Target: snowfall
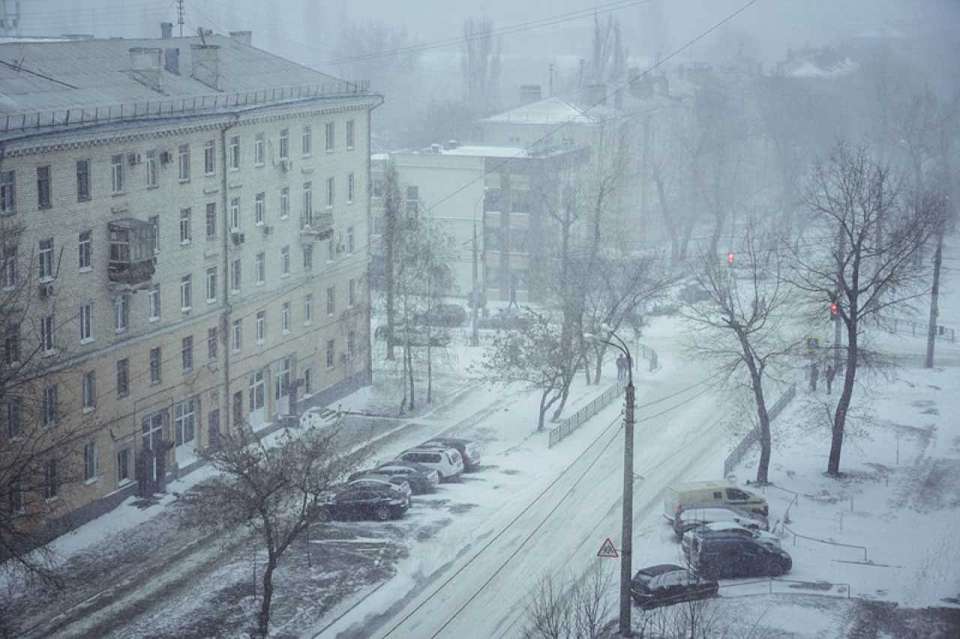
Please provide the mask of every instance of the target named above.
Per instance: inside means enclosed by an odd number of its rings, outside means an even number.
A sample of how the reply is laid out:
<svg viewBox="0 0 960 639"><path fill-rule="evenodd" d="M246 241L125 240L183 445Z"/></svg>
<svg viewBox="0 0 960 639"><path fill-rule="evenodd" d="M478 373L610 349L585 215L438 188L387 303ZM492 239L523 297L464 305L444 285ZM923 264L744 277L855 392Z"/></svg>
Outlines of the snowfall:
<svg viewBox="0 0 960 639"><path fill-rule="evenodd" d="M484 445L482 468L415 500L403 519L388 523L352 522L322 524L290 551L277 575L273 635L287 637L521 637L531 596L544 577L568 584L597 565L615 580L620 562L596 557L607 537L619 548L623 457L622 400L614 401L551 449L546 433L536 433L537 392L514 386L485 386L473 378L483 350L462 345L448 349L437 366L437 399L422 413L387 420L368 435L377 441L371 462L387 459L437 433L474 438ZM714 604L732 622L779 637L960 637L960 419L960 343L937 341L937 367L922 369L925 336L869 328L869 346L895 356L899 365L861 375L842 456L843 479L824 476L830 434L824 417L830 399L822 385L812 392L799 365L793 377L799 392L772 424L774 447L767 495L772 529L793 559L793 569L780 579L724 580ZM664 488L679 481L723 478L723 460L751 425L749 413L687 348L682 322L673 315L655 316L631 345L657 351L658 367L638 360L634 502L633 569L660 563L683 563L679 547L663 515ZM49 633L53 636L173 637L242 636L256 608L257 549L251 541L220 540L220 548L236 551L208 562L191 577L188 562L139 580L112 580L111 603L84 618L75 612L104 594L106 587L56 604L80 620ZM169 494L146 509L128 504L54 541L58 562L95 561L105 546L131 539L169 518L177 496L213 473L204 467L168 486ZM947 246L940 318L949 327L960 314L960 245ZM335 409L368 411L396 405L396 386L376 384L342 400ZM611 362L598 386L577 379L564 415L570 416L609 389L617 378ZM733 470L742 484L755 475L758 452L752 449ZM611 619L616 615L616 589L609 593ZM319 406L302 419L322 421ZM170 582L177 570L188 577Z"/></svg>

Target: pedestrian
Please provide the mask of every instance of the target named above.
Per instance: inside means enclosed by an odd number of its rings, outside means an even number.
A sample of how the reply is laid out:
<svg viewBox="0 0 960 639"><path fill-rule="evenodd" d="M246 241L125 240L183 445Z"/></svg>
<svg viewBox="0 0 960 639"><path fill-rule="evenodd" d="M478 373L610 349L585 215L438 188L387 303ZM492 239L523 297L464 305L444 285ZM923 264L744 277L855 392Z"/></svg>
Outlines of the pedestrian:
<svg viewBox="0 0 960 639"><path fill-rule="evenodd" d="M836 373L836 371L831 364L827 369L825 375L827 394L831 394L832 383Z"/></svg>
<svg viewBox="0 0 960 639"><path fill-rule="evenodd" d="M815 392L817 387L817 383L819 375L819 370L818 365L815 361L811 364L810 383L810 388L811 392Z"/></svg>

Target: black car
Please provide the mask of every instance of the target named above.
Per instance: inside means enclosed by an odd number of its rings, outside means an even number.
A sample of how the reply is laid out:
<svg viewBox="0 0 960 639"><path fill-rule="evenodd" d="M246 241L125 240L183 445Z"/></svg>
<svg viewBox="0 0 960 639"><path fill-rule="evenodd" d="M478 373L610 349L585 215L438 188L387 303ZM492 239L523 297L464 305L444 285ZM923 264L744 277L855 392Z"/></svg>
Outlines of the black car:
<svg viewBox="0 0 960 639"><path fill-rule="evenodd" d="M413 494L422 494L434 492L439 481L439 473L435 470L413 462L394 461L381 464L374 469L356 474L362 477L366 472L380 476L389 476L392 482L399 482L406 481L412 490Z"/></svg>
<svg viewBox="0 0 960 639"><path fill-rule="evenodd" d="M792 567L792 560L789 554L777 545L761 540L734 534L718 533L694 537L687 551L687 558L691 566L698 574L714 578L725 578L767 576L779 576L789 572Z"/></svg>
<svg viewBox="0 0 960 639"><path fill-rule="evenodd" d="M682 602L709 598L717 595L719 586L716 581L701 577L680 566L671 564L664 564L641 569L634 576L631 582L631 595L635 603L643 609L649 609L676 604Z"/></svg>
<svg viewBox="0 0 960 639"><path fill-rule="evenodd" d="M410 498L392 487L354 486L348 486L333 495L325 505L327 515L332 519L347 519L370 518L383 521L393 518L400 518L410 505Z"/></svg>
<svg viewBox="0 0 960 639"><path fill-rule="evenodd" d="M475 441L460 438L444 437L435 437L421 444L418 448L453 448L459 452L463 460L465 470L471 471L478 469L480 461L481 450L479 445Z"/></svg>

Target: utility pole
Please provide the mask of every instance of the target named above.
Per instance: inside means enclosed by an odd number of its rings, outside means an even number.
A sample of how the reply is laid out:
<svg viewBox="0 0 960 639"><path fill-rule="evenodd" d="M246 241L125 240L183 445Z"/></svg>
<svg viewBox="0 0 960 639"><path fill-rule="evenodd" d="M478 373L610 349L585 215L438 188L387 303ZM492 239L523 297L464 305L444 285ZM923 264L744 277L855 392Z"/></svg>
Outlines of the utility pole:
<svg viewBox="0 0 960 639"><path fill-rule="evenodd" d="M178 21L179 29L179 35L182 39L183 36L184 20L184 0L177 0Z"/></svg>
<svg viewBox="0 0 960 639"><path fill-rule="evenodd" d="M622 519L622 546L621 559L619 628L622 637L632 637L632 607L631 594L633 507L634 425L635 389L632 378L632 369L633 361L628 349L626 349L628 373L628 383L626 388L624 459Z"/></svg>
<svg viewBox="0 0 960 639"><path fill-rule="evenodd" d="M934 256L933 280L931 290L931 299L926 352L925 368L933 368L934 364L935 341L936 341L938 318L939 313L938 304L942 259L942 255L944 236L944 226L942 222L937 233L937 245Z"/></svg>
<svg viewBox="0 0 960 639"><path fill-rule="evenodd" d="M473 283L472 296L472 319L471 346L475 347L479 346L478 329L478 319L480 299L479 282L478 247L477 225L475 220L473 226L472 251L472 279Z"/></svg>

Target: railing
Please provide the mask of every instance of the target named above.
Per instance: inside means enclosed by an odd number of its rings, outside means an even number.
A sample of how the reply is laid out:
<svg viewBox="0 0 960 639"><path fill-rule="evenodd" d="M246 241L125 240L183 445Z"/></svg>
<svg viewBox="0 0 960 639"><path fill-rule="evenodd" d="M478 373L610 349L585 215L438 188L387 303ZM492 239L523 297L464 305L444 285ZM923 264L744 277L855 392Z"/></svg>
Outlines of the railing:
<svg viewBox="0 0 960 639"><path fill-rule="evenodd" d="M791 529L786 525L781 526L785 532L793 536L794 547L799 539L803 539L827 545L856 549L863 552L863 563L871 563L868 557L868 551L867 547L859 545L836 542L809 536L797 533Z"/></svg>
<svg viewBox="0 0 960 639"><path fill-rule="evenodd" d="M338 81L325 84L293 86L227 94L207 94L173 99L103 105L80 106L57 110L13 113L0 116L0 132L5 132L63 126L93 124L205 112L215 112L219 110L272 104L290 100L323 97L340 97L365 95L370 91L366 82L357 83L345 81Z"/></svg>
<svg viewBox="0 0 960 639"><path fill-rule="evenodd" d="M877 316L877 322L879 326L888 332L894 334L909 334L913 336L927 337L929 329L929 324L908 319L882 316ZM956 329L937 324L936 329L936 337L951 343L956 343Z"/></svg>
<svg viewBox="0 0 960 639"><path fill-rule="evenodd" d="M728 455L724 461L724 466L723 477L728 476L732 470L741 460L746 453L759 439L759 433L758 429L751 429ZM768 411L769 419L771 423L776 418L795 396L796 392L796 385L794 382L775 403Z"/></svg>
<svg viewBox="0 0 960 639"><path fill-rule="evenodd" d="M768 578L745 581L725 581L719 585L721 589L728 589L766 584L767 590L766 594L774 594L774 583L782 583L793 589L815 590L823 594L833 594L835 587L839 592L841 596L845 595L847 599L851 598L851 586L847 583L838 583L821 581L809 582L791 579L769 577ZM723 597L740 596L748 596L762 593L751 592L741 595L725 593Z"/></svg>
<svg viewBox="0 0 960 639"><path fill-rule="evenodd" d="M588 404L569 417L561 421L559 425L549 430L549 438L548 447L552 447L568 436L584 423L603 409L623 393L625 387L622 383L617 382Z"/></svg>

